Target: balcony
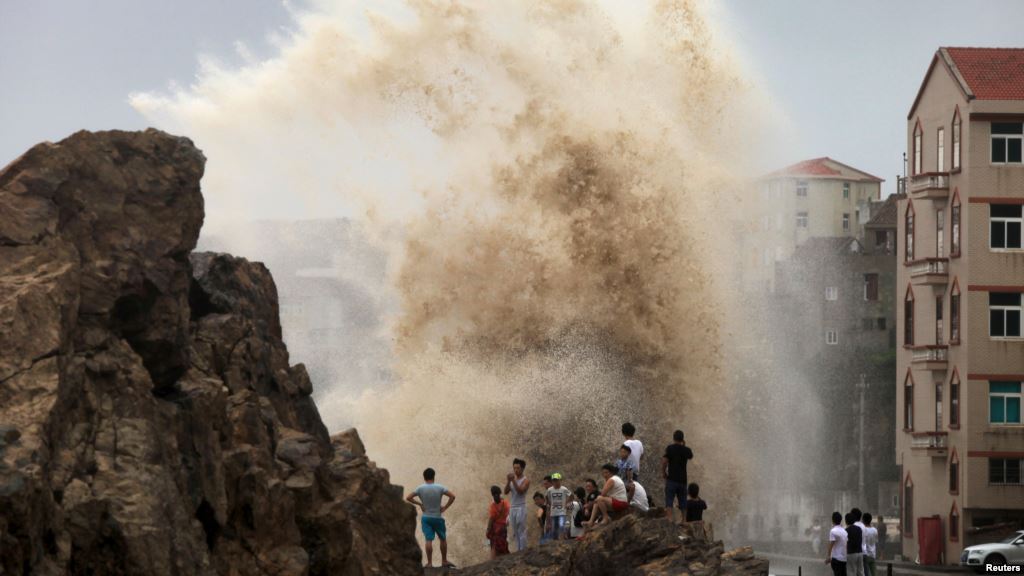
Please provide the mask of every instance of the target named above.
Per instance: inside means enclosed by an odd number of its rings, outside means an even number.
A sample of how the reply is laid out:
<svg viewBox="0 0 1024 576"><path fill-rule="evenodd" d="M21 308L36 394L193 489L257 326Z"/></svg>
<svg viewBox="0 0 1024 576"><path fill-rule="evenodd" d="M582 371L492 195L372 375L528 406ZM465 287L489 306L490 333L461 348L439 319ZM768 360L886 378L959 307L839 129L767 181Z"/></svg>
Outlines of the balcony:
<svg viewBox="0 0 1024 576"><path fill-rule="evenodd" d="M948 258L927 258L923 259L910 261L905 264L909 269L912 284L917 285L940 285L945 286L948 282Z"/></svg>
<svg viewBox="0 0 1024 576"><path fill-rule="evenodd" d="M912 347L912 363L916 369L939 371L945 371L948 366L947 354L948 350L948 346L944 345L925 345Z"/></svg>
<svg viewBox="0 0 1024 576"><path fill-rule="evenodd" d="M945 457L947 453L947 441L948 433L943 431L932 431L928 432L911 432L911 449L916 452L923 453L933 457Z"/></svg>
<svg viewBox="0 0 1024 576"><path fill-rule="evenodd" d="M909 193L912 199L926 198L933 199L944 199L948 197L949 193L949 172L931 172L910 176Z"/></svg>

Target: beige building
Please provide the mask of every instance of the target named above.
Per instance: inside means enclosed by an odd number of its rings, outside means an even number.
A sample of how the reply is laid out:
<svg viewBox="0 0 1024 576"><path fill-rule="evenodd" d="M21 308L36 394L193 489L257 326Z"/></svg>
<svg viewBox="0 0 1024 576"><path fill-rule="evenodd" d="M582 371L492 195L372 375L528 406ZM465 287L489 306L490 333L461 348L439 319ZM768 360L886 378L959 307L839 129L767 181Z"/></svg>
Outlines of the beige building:
<svg viewBox="0 0 1024 576"><path fill-rule="evenodd" d="M882 179L829 158L823 157L804 161L771 173L758 180L757 193L746 199L742 217L744 228L738 241L747 260L746 265L740 267L743 277L740 281L745 291L760 292L767 286L774 290L775 263L788 260L799 246L812 237L843 237L860 238L864 226L870 218L871 201L879 201Z"/></svg>
<svg viewBox="0 0 1024 576"><path fill-rule="evenodd" d="M1024 251L1022 247L1022 206L1024 202L1024 164L1020 153L1024 128L1024 49L941 48L936 52L907 118L908 160L907 198L899 203L897 286L897 332L897 463L901 465L902 550L906 557L932 563L941 551L944 563L958 563L962 547L994 540L1010 529L1024 527L1024 428L1021 416L1024 346L1021 329L1024 286Z"/></svg>

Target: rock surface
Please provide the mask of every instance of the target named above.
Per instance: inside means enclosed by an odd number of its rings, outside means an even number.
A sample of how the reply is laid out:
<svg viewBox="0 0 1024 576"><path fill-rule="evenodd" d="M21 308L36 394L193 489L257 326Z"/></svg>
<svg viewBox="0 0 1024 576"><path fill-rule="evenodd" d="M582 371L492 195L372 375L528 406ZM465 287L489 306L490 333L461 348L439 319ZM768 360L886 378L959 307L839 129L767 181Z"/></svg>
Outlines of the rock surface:
<svg viewBox="0 0 1024 576"><path fill-rule="evenodd" d="M414 533L414 510L401 501L399 489L368 458L355 430L329 437L311 397L312 385L303 365L291 366L281 335L274 281L263 265L220 254L192 254L204 216L199 184L205 159L189 140L150 130L143 132L78 133L59 143L37 145L0 172L0 574L217 574L262 575L422 573Z"/></svg>
<svg viewBox="0 0 1024 576"><path fill-rule="evenodd" d="M715 576L721 575L768 576L768 562L755 557L750 547L725 552L721 542L707 540L702 529L689 525L681 527L664 518L642 518L637 515L631 515L599 528L580 541L551 543L529 548L523 552L509 555L453 573L474 576L570 576L674 575Z"/></svg>

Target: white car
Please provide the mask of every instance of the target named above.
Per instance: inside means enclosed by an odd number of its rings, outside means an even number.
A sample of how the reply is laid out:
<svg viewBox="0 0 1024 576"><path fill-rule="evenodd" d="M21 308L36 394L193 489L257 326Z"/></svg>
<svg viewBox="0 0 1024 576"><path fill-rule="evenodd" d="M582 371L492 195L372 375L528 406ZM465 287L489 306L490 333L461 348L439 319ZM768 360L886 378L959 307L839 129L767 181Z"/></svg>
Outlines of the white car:
<svg viewBox="0 0 1024 576"><path fill-rule="evenodd" d="M963 550L960 561L961 565L975 568L983 571L986 565L1024 565L1024 530L1020 530L997 543L977 545L968 547Z"/></svg>

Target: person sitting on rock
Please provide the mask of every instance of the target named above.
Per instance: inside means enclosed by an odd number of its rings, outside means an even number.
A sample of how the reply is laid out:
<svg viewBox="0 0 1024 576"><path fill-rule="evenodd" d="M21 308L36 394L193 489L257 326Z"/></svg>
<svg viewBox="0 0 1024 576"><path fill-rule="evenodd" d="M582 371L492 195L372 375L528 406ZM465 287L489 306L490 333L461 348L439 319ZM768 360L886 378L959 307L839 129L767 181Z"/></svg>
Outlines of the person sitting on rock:
<svg viewBox="0 0 1024 576"><path fill-rule="evenodd" d="M630 507L641 512L647 512L650 508L648 497L646 490L638 481L632 481L627 486L627 492L630 497Z"/></svg>
<svg viewBox="0 0 1024 576"><path fill-rule="evenodd" d="M574 492L574 496L570 502L569 507L570 515L572 519L570 526L570 539L576 539L583 535L583 523L586 518L584 508L587 496L586 490L582 487L577 487Z"/></svg>
<svg viewBox="0 0 1024 576"><path fill-rule="evenodd" d="M586 479L584 485L584 489L586 493L586 497L583 501L584 507L583 509L584 519L589 518L592 512L593 505L600 493L597 482L592 479Z"/></svg>
<svg viewBox="0 0 1024 576"><path fill-rule="evenodd" d="M622 512L629 509L629 497L625 484L617 474L618 469L616 465L608 463L603 466L601 473L605 483L600 496L596 499L589 519L586 523L586 527L593 527L599 520L604 521L610 520L610 512Z"/></svg>
<svg viewBox="0 0 1024 576"><path fill-rule="evenodd" d="M501 488L495 485L490 490L493 501L489 507L486 536L490 543L491 559L496 558L497 556L509 554L508 537L508 522L511 509L509 502L503 499Z"/></svg>
<svg viewBox="0 0 1024 576"><path fill-rule="evenodd" d="M423 473L424 483L406 497L407 501L422 509L421 526L425 540L425 547L428 568L432 566L433 541L436 536L440 541L440 548L442 559L442 567L450 567L455 566L447 561L446 525L442 514L450 508L455 499L455 495L442 485L435 483L436 471L431 468L426 468ZM442 506L442 496L446 496L449 500Z"/></svg>
<svg viewBox="0 0 1024 576"><path fill-rule="evenodd" d="M616 462L617 474L623 481L627 485L635 479L635 466L631 458L631 448L624 444L619 447L619 458Z"/></svg>

